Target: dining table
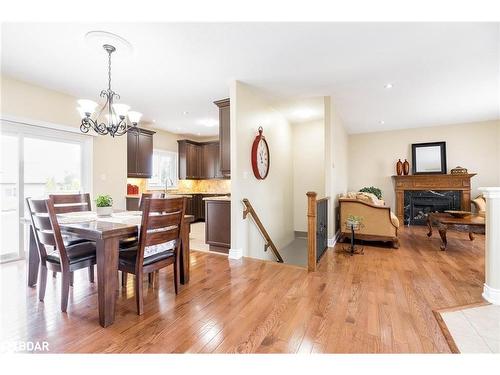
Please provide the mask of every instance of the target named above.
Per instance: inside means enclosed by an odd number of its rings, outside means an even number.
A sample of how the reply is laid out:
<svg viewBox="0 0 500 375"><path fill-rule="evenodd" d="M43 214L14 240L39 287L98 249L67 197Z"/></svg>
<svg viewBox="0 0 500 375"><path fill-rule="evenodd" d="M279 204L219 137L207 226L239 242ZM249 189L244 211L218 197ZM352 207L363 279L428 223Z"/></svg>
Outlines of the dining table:
<svg viewBox="0 0 500 375"><path fill-rule="evenodd" d="M63 214L58 214L58 221L62 233L72 237L95 241L96 245L98 303L99 319L101 327L107 327L113 324L115 317L115 311L118 283L118 257L120 240L138 236L142 215L141 211L116 211L110 216L99 218L95 212L88 211ZM190 252L189 241L190 225L194 220L194 216L185 214L183 229L181 234L180 259L180 284L185 284L189 283L190 263ZM31 223L27 221L25 222L30 224L28 256L28 287L36 286L40 261Z"/></svg>

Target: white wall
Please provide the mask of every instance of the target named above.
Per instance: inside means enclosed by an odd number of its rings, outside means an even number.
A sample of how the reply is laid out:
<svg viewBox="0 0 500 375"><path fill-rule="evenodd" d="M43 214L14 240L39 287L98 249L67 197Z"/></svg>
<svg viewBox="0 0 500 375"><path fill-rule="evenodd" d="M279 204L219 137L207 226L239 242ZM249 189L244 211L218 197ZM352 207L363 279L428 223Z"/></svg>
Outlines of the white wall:
<svg viewBox="0 0 500 375"><path fill-rule="evenodd" d="M273 259L270 251L264 252L264 242L262 238L251 219L242 220L243 206L241 202L243 198L248 198L259 216L278 249L285 246L292 241L294 236L293 217L292 133L290 125L280 113L271 108L260 93L250 86L241 82L235 81L230 89L231 112L231 249L236 250L241 250L244 256L266 259ZM250 156L251 152L251 147L259 126L264 127L264 133L270 149L270 169L268 177L264 180L257 180L253 175Z"/></svg>
<svg viewBox="0 0 500 375"><path fill-rule="evenodd" d="M325 149L324 145L325 141L324 134L324 120L316 121L292 124L292 142L293 164L293 200L294 222L294 230L303 232L307 231L307 198L306 193L309 191L316 191L319 197L325 197L325 176L324 172L325 166L324 157Z"/></svg>
<svg viewBox="0 0 500 375"><path fill-rule="evenodd" d="M333 239L338 229L336 221L338 201L338 196L346 192L348 184L348 135L344 127L343 122L339 114L335 104L331 97L324 97L325 113L325 139L327 140L325 144L325 187L326 195L330 197L329 210L329 221L328 230L330 239Z"/></svg>
<svg viewBox="0 0 500 375"><path fill-rule="evenodd" d="M481 186L500 186L500 121L488 121L484 122L423 128L349 135L349 190L357 190L365 186L375 186L382 189L385 201L394 209L394 188L391 176L395 174L395 166L398 159L404 160L406 158L411 164L411 143L446 141L448 171L458 165L467 168L470 173L478 173L472 180L472 194L474 198L478 193L477 188Z"/></svg>
<svg viewBox="0 0 500 375"><path fill-rule="evenodd" d="M1 75L1 108L2 116L12 116L66 126L78 129L81 121L76 109L76 97ZM125 199L127 180L127 147L126 136L113 138L109 136L98 136L93 138L92 179L92 195L103 193L109 194L113 197L115 208L125 208ZM177 136L171 133L155 129L157 133L154 137L154 147L173 151L177 151ZM143 124L147 126L152 124Z"/></svg>

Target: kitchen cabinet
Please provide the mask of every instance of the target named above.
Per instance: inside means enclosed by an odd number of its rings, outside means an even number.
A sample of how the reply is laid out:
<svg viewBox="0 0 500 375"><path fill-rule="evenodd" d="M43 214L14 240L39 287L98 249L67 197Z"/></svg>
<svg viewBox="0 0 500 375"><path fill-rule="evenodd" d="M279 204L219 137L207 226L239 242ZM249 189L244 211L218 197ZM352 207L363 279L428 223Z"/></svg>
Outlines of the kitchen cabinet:
<svg viewBox="0 0 500 375"><path fill-rule="evenodd" d="M213 103L218 106L219 110L219 141L220 145L219 154L220 166L220 170L223 176L230 176L230 98L220 100Z"/></svg>
<svg viewBox="0 0 500 375"><path fill-rule="evenodd" d="M179 179L220 179L227 178L220 172L219 149L219 142L197 142L189 140L178 140L178 167Z"/></svg>
<svg viewBox="0 0 500 375"><path fill-rule="evenodd" d="M206 218L205 223L205 240L208 245L209 243L209 250L224 253L228 253L231 245L231 213L230 215L231 208L230 199L219 199L215 198L206 200L205 201Z"/></svg>
<svg viewBox="0 0 500 375"><path fill-rule="evenodd" d="M153 139L154 131L138 128L131 128L127 133L127 176L133 178L150 178L152 174Z"/></svg>

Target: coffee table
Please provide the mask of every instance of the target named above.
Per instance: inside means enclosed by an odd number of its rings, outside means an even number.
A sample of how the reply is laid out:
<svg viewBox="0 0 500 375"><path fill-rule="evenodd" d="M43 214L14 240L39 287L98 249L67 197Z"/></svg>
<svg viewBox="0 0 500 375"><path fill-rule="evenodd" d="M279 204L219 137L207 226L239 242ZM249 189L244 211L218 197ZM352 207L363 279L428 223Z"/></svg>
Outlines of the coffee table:
<svg viewBox="0 0 500 375"><path fill-rule="evenodd" d="M428 236L432 236L433 230L433 225L437 226L442 242L440 246L441 250L445 250L447 246L447 230L450 229L456 230L462 232L468 232L470 241L474 241L474 233L483 234L485 233L485 218L481 216L474 214L461 218L454 217L447 213L429 213L427 217L427 224L429 229Z"/></svg>

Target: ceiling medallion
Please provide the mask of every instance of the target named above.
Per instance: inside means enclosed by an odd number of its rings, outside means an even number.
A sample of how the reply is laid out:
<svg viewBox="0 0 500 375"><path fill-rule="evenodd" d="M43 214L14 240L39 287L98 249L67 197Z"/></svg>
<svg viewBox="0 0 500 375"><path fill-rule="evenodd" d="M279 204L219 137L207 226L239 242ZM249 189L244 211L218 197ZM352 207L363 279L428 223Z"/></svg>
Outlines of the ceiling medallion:
<svg viewBox="0 0 500 375"><path fill-rule="evenodd" d="M98 112L96 109L99 104L91 100L83 99L77 101L79 105L77 109L82 119L80 126L80 130L84 133L88 133L91 128L100 135L109 135L112 137L124 135L131 127L135 128L143 114L135 111L129 111L130 107L125 104L115 103L115 100L120 100L120 95L113 91L111 85L111 60L112 54L117 49L112 45L104 43L103 48L108 54L108 88L100 92L100 97L105 99L105 102Z"/></svg>

